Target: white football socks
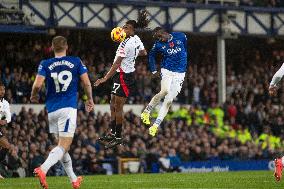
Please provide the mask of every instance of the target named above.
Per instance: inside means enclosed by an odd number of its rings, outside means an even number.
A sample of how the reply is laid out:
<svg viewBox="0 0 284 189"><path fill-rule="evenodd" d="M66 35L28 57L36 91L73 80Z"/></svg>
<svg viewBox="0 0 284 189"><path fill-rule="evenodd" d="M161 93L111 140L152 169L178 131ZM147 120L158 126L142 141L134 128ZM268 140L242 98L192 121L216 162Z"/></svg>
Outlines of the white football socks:
<svg viewBox="0 0 284 189"><path fill-rule="evenodd" d="M152 110L159 104L162 99L163 98L164 98L167 93L165 91L161 91L153 97L150 102L145 109L144 112L151 113Z"/></svg>
<svg viewBox="0 0 284 189"><path fill-rule="evenodd" d="M159 93L157 94L152 98L150 102L145 109L144 112L151 113L151 112L158 104L164 96Z"/></svg>
<svg viewBox="0 0 284 189"><path fill-rule="evenodd" d="M164 101L165 102L163 102L158 114L158 116L154 124L158 125L159 127L161 123L167 114L170 106L171 106L172 102L172 101L167 99L166 97Z"/></svg>
<svg viewBox="0 0 284 189"><path fill-rule="evenodd" d="M77 176L75 174L73 170L72 164L72 160L69 153L68 152L64 154L62 159L61 162L71 182L75 182L77 180Z"/></svg>
<svg viewBox="0 0 284 189"><path fill-rule="evenodd" d="M168 93L170 90L172 79L168 77L164 77L166 78L162 78L161 83L161 88L160 92L153 97L148 105L144 111L144 112L151 113L151 112L159 103Z"/></svg>
<svg viewBox="0 0 284 189"><path fill-rule="evenodd" d="M64 148L60 146L58 146L56 147L50 151L48 158L46 160L41 166L42 171L46 174L50 168L51 167L55 164L60 160L61 160L65 152Z"/></svg>

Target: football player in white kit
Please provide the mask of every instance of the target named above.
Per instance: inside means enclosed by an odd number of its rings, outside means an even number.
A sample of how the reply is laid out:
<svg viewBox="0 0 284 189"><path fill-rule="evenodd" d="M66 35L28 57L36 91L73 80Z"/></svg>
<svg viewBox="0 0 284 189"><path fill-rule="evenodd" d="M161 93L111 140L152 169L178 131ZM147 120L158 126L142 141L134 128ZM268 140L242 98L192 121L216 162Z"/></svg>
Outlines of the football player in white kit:
<svg viewBox="0 0 284 189"><path fill-rule="evenodd" d="M117 50L113 65L112 66L107 74L103 78L99 79L95 82L94 86L98 86L102 83L106 82L108 79L112 78L113 82L113 86L111 94L111 102L110 106L111 112L111 132L99 139L109 143L104 147L110 148L122 143L122 135L121 137L123 118L123 107L128 97L132 92L135 86L135 80L134 76L135 70L135 61L138 56L146 56L147 54L143 44L140 39L135 33L135 29L142 29L147 27L149 22L147 18L147 12L144 10L139 13L137 21L133 20L127 21L123 28L126 34L126 39L122 42L120 44Z"/></svg>
<svg viewBox="0 0 284 189"><path fill-rule="evenodd" d="M0 163L6 164L5 163L5 161L7 153L9 152L11 153L13 149L12 145L8 142L8 139L4 136L2 131L1 128L5 126L9 123L11 122L11 117L10 106L8 102L4 98L5 92L5 88L4 84L0 81L0 149L1 147L0 154ZM0 178L4 178L1 176L0 174Z"/></svg>

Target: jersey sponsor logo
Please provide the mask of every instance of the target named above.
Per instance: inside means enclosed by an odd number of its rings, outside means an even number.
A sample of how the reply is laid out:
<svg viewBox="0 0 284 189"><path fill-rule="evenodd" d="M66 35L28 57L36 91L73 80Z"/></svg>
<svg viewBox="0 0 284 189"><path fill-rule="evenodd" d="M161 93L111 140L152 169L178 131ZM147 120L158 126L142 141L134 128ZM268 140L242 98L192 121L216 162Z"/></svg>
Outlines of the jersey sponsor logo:
<svg viewBox="0 0 284 189"><path fill-rule="evenodd" d="M73 68L74 66L75 65L70 62L65 60L61 60L63 61L59 61L52 63L49 67L48 66L49 70L53 70L55 67L64 65L70 67L68 68Z"/></svg>
<svg viewBox="0 0 284 189"><path fill-rule="evenodd" d="M177 47L173 49L168 49L167 52L169 55L176 54L182 50L180 47Z"/></svg>

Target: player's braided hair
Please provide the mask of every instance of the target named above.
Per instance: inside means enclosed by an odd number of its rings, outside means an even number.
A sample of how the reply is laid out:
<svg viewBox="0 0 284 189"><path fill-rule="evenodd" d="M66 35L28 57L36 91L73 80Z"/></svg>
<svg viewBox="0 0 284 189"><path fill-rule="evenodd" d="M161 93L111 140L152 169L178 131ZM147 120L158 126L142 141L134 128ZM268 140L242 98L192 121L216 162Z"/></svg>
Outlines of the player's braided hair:
<svg viewBox="0 0 284 189"><path fill-rule="evenodd" d="M135 30L136 29L143 29L147 28L149 23L150 23L150 20L148 18L148 12L145 10L141 10L143 11L139 11L137 21L133 20L130 20L125 23L128 24L129 24L133 26Z"/></svg>

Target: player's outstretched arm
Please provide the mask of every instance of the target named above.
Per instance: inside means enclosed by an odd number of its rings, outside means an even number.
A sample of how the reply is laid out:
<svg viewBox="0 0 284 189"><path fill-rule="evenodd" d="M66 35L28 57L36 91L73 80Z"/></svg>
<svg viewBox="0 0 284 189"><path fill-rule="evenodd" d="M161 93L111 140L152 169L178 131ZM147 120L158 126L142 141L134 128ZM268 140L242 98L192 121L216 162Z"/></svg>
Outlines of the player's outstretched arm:
<svg viewBox="0 0 284 189"><path fill-rule="evenodd" d="M11 122L11 115L10 106L8 102L7 101L4 105L4 117L2 117L2 119L0 121L0 126L2 126L6 125Z"/></svg>
<svg viewBox="0 0 284 189"><path fill-rule="evenodd" d="M118 56L118 57L115 62L114 62L112 66L106 75L102 78L97 80L94 84L95 87L99 86L100 84L105 82L109 79L114 75L116 71L119 67L120 66L122 61L124 57L122 57Z"/></svg>
<svg viewBox="0 0 284 189"><path fill-rule="evenodd" d="M154 44L154 45L150 51L149 54L148 59L148 63L150 71L154 74L158 73L157 72L156 65L156 59L157 51L156 44Z"/></svg>
<svg viewBox="0 0 284 189"><path fill-rule="evenodd" d="M43 85L44 81L45 81L45 77L40 75L37 75L32 87L32 90L30 100L33 103L37 103L39 102L39 98L38 94Z"/></svg>
<svg viewBox="0 0 284 189"><path fill-rule="evenodd" d="M87 96L87 101L85 103L85 108L87 112L89 112L93 110L94 108L94 104L93 100L92 91L91 83L90 81L87 73L85 73L80 76L80 77L83 84L83 86L85 93Z"/></svg>
<svg viewBox="0 0 284 189"><path fill-rule="evenodd" d="M277 85L281 80L284 74L284 63L283 63L279 70L275 73L270 83L269 90L270 97L271 96L275 96L277 91Z"/></svg>

